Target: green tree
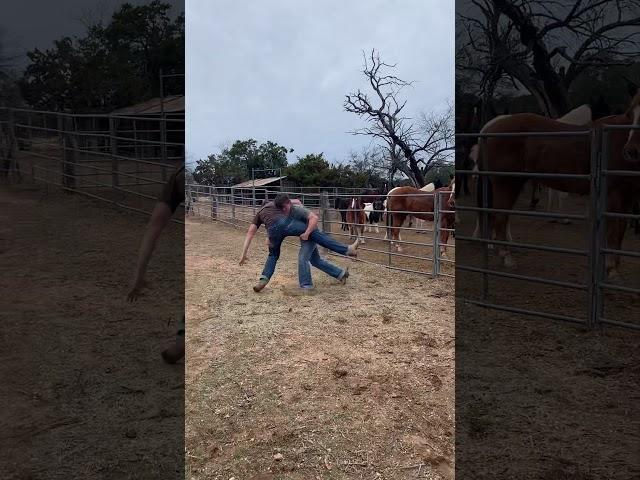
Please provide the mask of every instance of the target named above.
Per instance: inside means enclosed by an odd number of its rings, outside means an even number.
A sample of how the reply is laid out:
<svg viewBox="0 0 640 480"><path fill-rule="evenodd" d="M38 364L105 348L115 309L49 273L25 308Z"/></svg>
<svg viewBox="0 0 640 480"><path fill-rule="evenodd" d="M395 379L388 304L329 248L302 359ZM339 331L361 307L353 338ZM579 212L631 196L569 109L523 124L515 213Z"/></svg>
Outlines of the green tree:
<svg viewBox="0 0 640 480"><path fill-rule="evenodd" d="M43 51L35 49L27 54L30 61L20 82L21 90L26 101L34 107L55 110L71 109L75 111L108 111L152 98L159 95L159 75L160 69L166 72L184 70L184 14L173 20L169 16L171 5L155 0L146 5L134 6L126 2L115 12L107 26L97 22L89 27L85 36L73 39L68 37L55 41L53 47Z"/></svg>
<svg viewBox="0 0 640 480"><path fill-rule="evenodd" d="M194 173L194 178L198 183L208 185L231 185L251 179L252 169L262 170L267 169L279 169L287 166L287 153L294 151L270 141L260 145L255 139L236 140L230 147L223 149L219 155L209 155L206 159L198 160ZM261 178L258 172L255 178Z"/></svg>

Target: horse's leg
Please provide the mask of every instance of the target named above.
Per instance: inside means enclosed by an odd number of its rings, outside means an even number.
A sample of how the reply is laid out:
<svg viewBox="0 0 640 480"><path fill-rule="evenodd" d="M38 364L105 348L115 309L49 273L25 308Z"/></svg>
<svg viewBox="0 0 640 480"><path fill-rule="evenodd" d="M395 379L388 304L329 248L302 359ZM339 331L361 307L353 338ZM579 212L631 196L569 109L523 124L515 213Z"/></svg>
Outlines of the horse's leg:
<svg viewBox="0 0 640 480"><path fill-rule="evenodd" d="M609 218L607 221L607 248L618 250L620 250L627 226L627 219L617 219ZM606 269L606 278L615 278L619 276L620 256L612 254L607 254L605 263Z"/></svg>
<svg viewBox="0 0 640 480"><path fill-rule="evenodd" d="M521 180L513 179L509 181L505 181L502 179L495 179L493 191L493 208L507 210L512 209L524 184ZM499 241L511 241L509 215L504 213L495 213L493 216L493 225L495 232L495 239ZM504 245L498 245L498 254L503 260L504 266L510 268L516 266L511 253L510 248Z"/></svg>
<svg viewBox="0 0 640 480"><path fill-rule="evenodd" d="M627 219L613 218L606 219L607 237L607 248L621 250L623 240L627 227ZM608 203L607 207L608 211L618 213L630 213L632 204L624 199L621 193L617 192L612 192L608 197ZM606 276L613 279L619 275L620 255L610 254L605 257Z"/></svg>
<svg viewBox="0 0 640 480"><path fill-rule="evenodd" d="M391 230L391 234L392 246L395 245L398 252L402 252L402 248L400 244L396 242L401 241L400 234L400 227L404 224L407 214L403 213L392 214L391 222L392 226ZM393 243L395 239L396 243Z"/></svg>
<svg viewBox="0 0 640 480"><path fill-rule="evenodd" d="M446 229L452 228L449 224L449 218L445 216L441 216L441 229L439 233L440 247L440 252L441 256L445 256L447 249L447 245L450 232Z"/></svg>
<svg viewBox="0 0 640 480"><path fill-rule="evenodd" d="M562 211L564 207L564 203L563 198L566 198L566 195L562 192L558 192L558 211L560 212ZM567 225L571 223L571 220L567 218L564 218L560 220L563 225Z"/></svg>
<svg viewBox="0 0 640 480"><path fill-rule="evenodd" d="M536 209L537 206L540 200L538 194L540 189L540 185L537 181L532 184L532 193L530 203L530 209Z"/></svg>

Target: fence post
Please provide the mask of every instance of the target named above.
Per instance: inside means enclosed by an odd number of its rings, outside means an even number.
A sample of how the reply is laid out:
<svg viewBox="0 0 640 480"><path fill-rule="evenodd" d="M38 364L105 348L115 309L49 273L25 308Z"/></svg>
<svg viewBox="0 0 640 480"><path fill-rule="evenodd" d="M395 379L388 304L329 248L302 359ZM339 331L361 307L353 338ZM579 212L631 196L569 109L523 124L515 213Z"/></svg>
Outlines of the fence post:
<svg viewBox="0 0 640 480"><path fill-rule="evenodd" d="M211 199L211 219L216 221L217 217L217 199L214 187L209 186L209 192Z"/></svg>
<svg viewBox="0 0 640 480"><path fill-rule="evenodd" d="M134 156L136 160L136 185L139 185L140 181L140 162L138 161L141 157L140 154L137 131L136 120L133 120L132 123L133 123L134 145ZM94 124L95 122L95 116L94 118ZM94 129L95 131L95 124Z"/></svg>
<svg viewBox="0 0 640 480"><path fill-rule="evenodd" d="M321 220L322 228L323 232L329 232L328 228L327 228L329 224L327 219L329 204L327 191L320 191L320 200L319 211ZM328 249L324 248L324 253L326 254L328 253Z"/></svg>
<svg viewBox="0 0 640 480"><path fill-rule="evenodd" d="M489 212L484 210L481 212L481 238L484 240L490 240L489 215ZM479 178L482 189L482 198L481 207L485 209L488 208L488 177L485 175L480 175ZM485 171L484 159L486 158L486 141L485 137L480 137L479 142L479 158L482 160L478 166L481 174ZM482 273L482 300L487 300L488 296L488 277L487 273ZM483 262L482 267L484 270L488 270L488 256L489 242L482 242L483 254Z"/></svg>
<svg viewBox="0 0 640 480"><path fill-rule="evenodd" d="M433 205L433 233L433 252L432 256L433 260L433 276L434 278L438 276L440 271L440 255L439 244L440 222L440 199L439 192L434 192Z"/></svg>
<svg viewBox="0 0 640 480"><path fill-rule="evenodd" d="M604 214L607 210L608 179L607 175L602 172L608 168L608 160L610 139L609 132L602 130L602 138L600 160L597 165L596 176L598 180L597 187L598 199L596 203L596 227L594 247L594 253L595 259L593 263L595 268L594 277L594 302L591 321L594 327L601 324L600 318L604 313L604 293L601 287L601 282L605 279L606 273L606 260L607 254L601 253L602 247L607 248L606 241L606 222L608 221Z"/></svg>
<svg viewBox="0 0 640 480"><path fill-rule="evenodd" d="M386 218L386 229L387 229L386 233L388 252L388 266L391 267L392 263L392 230L391 232L392 216L389 207L389 197L387 197Z"/></svg>
<svg viewBox="0 0 640 480"><path fill-rule="evenodd" d="M112 179L112 187L115 187L119 185L118 168L118 162L116 157L117 153L116 125L116 120L111 116L109 118L110 144L111 161Z"/></svg>
<svg viewBox="0 0 640 480"><path fill-rule="evenodd" d="M231 191L231 218L234 222L235 224L236 214L236 209L235 190L232 186Z"/></svg>

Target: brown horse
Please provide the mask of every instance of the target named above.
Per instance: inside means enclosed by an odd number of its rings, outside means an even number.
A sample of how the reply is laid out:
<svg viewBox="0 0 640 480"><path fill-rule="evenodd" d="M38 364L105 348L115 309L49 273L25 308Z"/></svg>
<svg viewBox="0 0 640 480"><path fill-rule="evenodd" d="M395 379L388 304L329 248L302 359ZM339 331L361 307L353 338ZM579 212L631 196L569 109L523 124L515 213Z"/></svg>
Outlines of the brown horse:
<svg viewBox="0 0 640 480"><path fill-rule="evenodd" d="M482 170L492 171L571 174L590 174L592 135L577 137L487 137L478 159ZM632 100L625 114L603 117L584 126L573 125L534 114L515 114L495 119L483 127L483 133L511 133L582 131L594 133L605 125L636 126L640 123L640 89L634 85ZM609 145L608 168L612 170L640 170L640 132L636 130L615 130L609 132ZM640 177L607 176L607 212L630 213L635 200L640 197ZM489 193L492 200L491 208L511 210L528 178L521 177L495 176L489 175ZM590 182L585 180L560 178L539 178L538 183L558 191L585 195L590 195ZM620 249L627 223L626 219L608 218L606 222L607 230L607 248ZM497 241L506 241L509 214L504 213L491 213L488 217ZM616 274L620 261L619 256L607 256L606 269L608 275ZM506 246L500 246L498 253L506 266L514 266L510 251Z"/></svg>
<svg viewBox="0 0 640 480"><path fill-rule="evenodd" d="M440 218L440 236L441 254L446 253L446 246L450 233L447 229L452 229L454 225L454 214L450 211L454 208L450 203L453 192L452 187L441 187L430 193L426 193L414 187L407 186L393 188L387 195L387 211L391 218L391 225L390 232L391 244L397 246L397 251L401 253L400 238L400 228L409 214L416 218L429 221L434 221L434 198L438 197L439 201Z"/></svg>
<svg viewBox="0 0 640 480"><path fill-rule="evenodd" d="M365 244L364 233L364 229L366 222L366 216L364 208L364 204L359 197L351 197L348 208L346 212L346 223L349 229L351 237L355 237L360 243Z"/></svg>

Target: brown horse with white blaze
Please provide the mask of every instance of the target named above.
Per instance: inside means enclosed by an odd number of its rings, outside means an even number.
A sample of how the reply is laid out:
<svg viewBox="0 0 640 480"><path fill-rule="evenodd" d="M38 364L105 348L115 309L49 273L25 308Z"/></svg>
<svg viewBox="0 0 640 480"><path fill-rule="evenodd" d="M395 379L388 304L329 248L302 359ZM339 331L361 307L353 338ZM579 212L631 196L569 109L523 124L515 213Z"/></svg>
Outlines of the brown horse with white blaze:
<svg viewBox="0 0 640 480"><path fill-rule="evenodd" d="M534 114L515 114L496 119L485 126L482 133L574 132L578 131L591 132L591 135L563 137L520 136L506 137L487 137L478 159L483 171L565 174L589 174L591 166L591 142L600 137L594 135L606 125L621 126L637 126L640 122L640 89L634 85L631 91L633 98L625 114L604 117L583 126L572 125ZM609 139L608 163L607 168L611 170L640 170L640 131L612 130L607 132ZM626 214L631 213L633 204L640 196L640 177L607 176L607 211ZM524 185L529 179L525 177L516 177L489 175L489 192L492 203L491 208L508 210L512 209ZM538 178L540 184L558 191L584 195L590 195L590 184L588 180L562 178ZM607 238L607 248L620 250L628 220L617 218L606 218ZM488 216L497 241L507 241L508 213L494 213ZM619 256L611 255L606 258L606 270L608 275L615 275L620 262ZM509 248L501 245L497 250L507 267L514 265Z"/></svg>
<svg viewBox="0 0 640 480"><path fill-rule="evenodd" d="M402 251L400 244L400 228L409 214L416 218L429 221L434 221L434 208L435 198L438 198L440 214L440 230L439 235L441 254L446 253L446 247L450 233L449 229L454 228L454 204L451 200L453 191L451 187L442 187L430 193L426 193L414 187L407 186L393 188L387 195L387 214L391 216L391 225L390 232L391 244L396 246L398 253Z"/></svg>

